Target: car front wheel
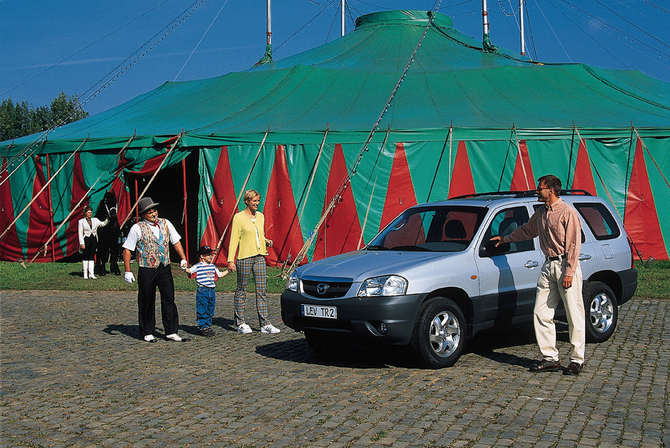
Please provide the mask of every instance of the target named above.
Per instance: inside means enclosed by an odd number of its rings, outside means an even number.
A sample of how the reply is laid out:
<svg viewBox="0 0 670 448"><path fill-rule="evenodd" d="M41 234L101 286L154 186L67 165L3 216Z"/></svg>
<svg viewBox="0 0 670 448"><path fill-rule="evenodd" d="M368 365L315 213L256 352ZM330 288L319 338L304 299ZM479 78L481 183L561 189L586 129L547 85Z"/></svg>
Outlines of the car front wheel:
<svg viewBox="0 0 670 448"><path fill-rule="evenodd" d="M585 306L586 318L586 331L587 341L592 342L603 342L609 339L613 333L616 327L618 319L618 309L615 296L611 288L602 282L588 283L583 292Z"/></svg>
<svg viewBox="0 0 670 448"><path fill-rule="evenodd" d="M448 298L436 297L429 300L422 305L419 311L410 343L411 347L426 365L433 368L439 368L452 366L462 354L465 344L466 327L464 314L456 303Z"/></svg>

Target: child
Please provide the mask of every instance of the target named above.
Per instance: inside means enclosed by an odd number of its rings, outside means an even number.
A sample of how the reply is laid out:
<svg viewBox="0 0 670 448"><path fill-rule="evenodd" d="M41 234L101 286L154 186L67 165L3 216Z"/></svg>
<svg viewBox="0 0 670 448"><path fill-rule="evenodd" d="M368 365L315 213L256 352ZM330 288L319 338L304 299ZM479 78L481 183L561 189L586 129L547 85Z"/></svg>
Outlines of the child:
<svg viewBox="0 0 670 448"><path fill-rule="evenodd" d="M198 326L202 335L206 337L210 337L215 336L215 332L211 328L212 320L215 308L215 282L220 278L228 274L228 270L221 272L212 262L212 248L206 245L199 248L198 253L200 262L184 270L192 278L196 278L197 287L196 298L196 316Z"/></svg>

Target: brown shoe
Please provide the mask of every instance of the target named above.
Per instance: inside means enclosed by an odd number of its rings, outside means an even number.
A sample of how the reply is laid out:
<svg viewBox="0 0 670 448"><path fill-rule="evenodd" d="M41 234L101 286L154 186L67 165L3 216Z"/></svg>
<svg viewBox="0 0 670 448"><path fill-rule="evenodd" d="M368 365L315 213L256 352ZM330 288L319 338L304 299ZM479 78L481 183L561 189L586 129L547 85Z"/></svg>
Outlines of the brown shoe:
<svg viewBox="0 0 670 448"><path fill-rule="evenodd" d="M555 372L559 370L561 366L559 361L544 360L530 366L529 371L534 372Z"/></svg>
<svg viewBox="0 0 670 448"><path fill-rule="evenodd" d="M570 362L570 363L564 371L563 374L566 375L577 375L582 371L583 365L576 362Z"/></svg>

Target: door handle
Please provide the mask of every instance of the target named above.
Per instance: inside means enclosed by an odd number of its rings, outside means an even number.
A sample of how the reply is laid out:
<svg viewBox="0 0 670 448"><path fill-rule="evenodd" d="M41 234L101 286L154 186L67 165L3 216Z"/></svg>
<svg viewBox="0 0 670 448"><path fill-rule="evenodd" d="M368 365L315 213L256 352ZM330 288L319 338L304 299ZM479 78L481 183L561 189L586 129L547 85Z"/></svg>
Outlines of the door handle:
<svg viewBox="0 0 670 448"><path fill-rule="evenodd" d="M537 261L529 260L524 264L524 267L529 268L534 268L539 266L539 264Z"/></svg>
<svg viewBox="0 0 670 448"><path fill-rule="evenodd" d="M579 260L581 261L586 260L590 260L592 258L591 255L582 253L580 253Z"/></svg>

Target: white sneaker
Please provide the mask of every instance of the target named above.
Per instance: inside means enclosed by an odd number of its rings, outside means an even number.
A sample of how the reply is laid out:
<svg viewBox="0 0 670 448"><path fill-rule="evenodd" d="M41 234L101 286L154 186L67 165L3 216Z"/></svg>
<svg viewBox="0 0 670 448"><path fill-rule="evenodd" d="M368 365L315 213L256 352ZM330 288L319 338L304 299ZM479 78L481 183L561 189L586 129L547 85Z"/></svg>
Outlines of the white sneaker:
<svg viewBox="0 0 670 448"><path fill-rule="evenodd" d="M244 334L248 334L252 332L252 330L250 326L248 324L244 323L238 326L238 332Z"/></svg>
<svg viewBox="0 0 670 448"><path fill-rule="evenodd" d="M280 330L272 325L273 324L268 324L262 327L261 328L261 333L266 333L275 334L280 333Z"/></svg>
<svg viewBox="0 0 670 448"><path fill-rule="evenodd" d="M174 333L175 334L166 335L166 338L173 341L180 342L183 340L178 334Z"/></svg>
<svg viewBox="0 0 670 448"><path fill-rule="evenodd" d="M152 335L145 335L144 337L144 341L152 343L156 342L156 340L154 336Z"/></svg>

